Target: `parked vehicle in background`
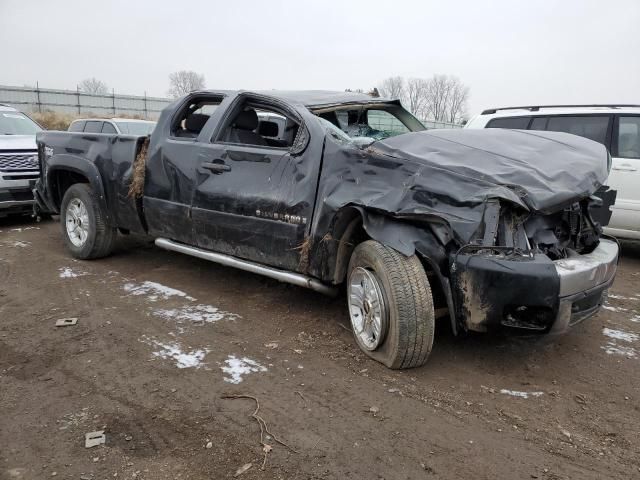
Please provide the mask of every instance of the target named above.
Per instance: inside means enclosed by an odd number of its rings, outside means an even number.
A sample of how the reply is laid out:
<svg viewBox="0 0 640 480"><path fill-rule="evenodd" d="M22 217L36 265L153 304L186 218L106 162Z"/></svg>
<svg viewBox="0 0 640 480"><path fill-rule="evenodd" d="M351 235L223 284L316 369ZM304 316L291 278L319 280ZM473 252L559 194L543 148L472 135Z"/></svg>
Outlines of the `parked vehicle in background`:
<svg viewBox="0 0 640 480"><path fill-rule="evenodd" d="M32 191L40 172L37 154L36 139L36 133L42 130L40 126L26 115L12 107L0 103L0 217L15 213L31 213L33 209L34 197Z"/></svg>
<svg viewBox="0 0 640 480"><path fill-rule="evenodd" d="M234 92L196 91L165 108L150 138L47 131L37 136L43 175L36 188L37 205L45 212L60 213L62 234L70 254L82 260L108 256L119 231L149 234L158 246L331 294L344 284L355 341L365 354L393 369L422 366L432 349L436 318L447 319L455 333L468 330L483 332L505 328L543 333L563 331L598 312L617 271L618 244L601 236L601 225L591 217L592 195L608 177L608 155L604 145L565 133L545 132L534 136L516 130L428 130L397 101L344 92Z"/></svg>
<svg viewBox="0 0 640 480"><path fill-rule="evenodd" d="M94 118L78 119L73 121L67 131L74 132L98 133L113 134L136 135L150 135L157 122L137 119L117 118L106 119Z"/></svg>
<svg viewBox="0 0 640 480"><path fill-rule="evenodd" d="M584 106L536 106L489 109L471 119L464 128L497 128L556 131L565 132L585 137L600 142L608 148L612 158L610 173L607 184L610 188L617 191L615 203L611 208L612 214L605 232L619 237L640 239L640 105L586 105Z"/></svg>

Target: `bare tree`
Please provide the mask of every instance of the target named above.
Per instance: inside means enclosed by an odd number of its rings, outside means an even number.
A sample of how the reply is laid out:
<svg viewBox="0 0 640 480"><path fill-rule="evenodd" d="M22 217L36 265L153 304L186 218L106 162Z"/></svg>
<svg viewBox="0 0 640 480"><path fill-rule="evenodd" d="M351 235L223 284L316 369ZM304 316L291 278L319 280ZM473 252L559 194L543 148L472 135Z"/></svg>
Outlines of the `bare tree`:
<svg viewBox="0 0 640 480"><path fill-rule="evenodd" d="M452 86L450 93L448 122L453 123L462 123L466 115L467 103L469 95L469 88L465 85L456 77L450 77L450 79Z"/></svg>
<svg viewBox="0 0 640 480"><path fill-rule="evenodd" d="M105 95L108 93L108 89L107 84L98 79L94 77L90 77L81 81L78 86L79 90L85 93L97 95Z"/></svg>
<svg viewBox="0 0 640 480"><path fill-rule="evenodd" d="M433 120L459 124L466 112L466 104L468 99L469 89L457 77L446 75L435 75L426 81L427 97L425 109L425 115Z"/></svg>
<svg viewBox="0 0 640 480"><path fill-rule="evenodd" d="M183 96L193 91L205 88L205 76L193 71L182 70L180 71L174 72L169 75L169 80L170 86L168 93L171 97L176 98Z"/></svg>
<svg viewBox="0 0 640 480"><path fill-rule="evenodd" d="M406 85L404 95L404 101L405 105L414 115L423 117L426 115L425 108L427 107L428 95L428 83L426 80L418 78L411 78L406 81Z"/></svg>
<svg viewBox="0 0 640 480"><path fill-rule="evenodd" d="M390 77L382 81L380 85L377 87L380 95L382 97L394 99L401 99L404 97L405 89L405 81L403 77L399 76Z"/></svg>

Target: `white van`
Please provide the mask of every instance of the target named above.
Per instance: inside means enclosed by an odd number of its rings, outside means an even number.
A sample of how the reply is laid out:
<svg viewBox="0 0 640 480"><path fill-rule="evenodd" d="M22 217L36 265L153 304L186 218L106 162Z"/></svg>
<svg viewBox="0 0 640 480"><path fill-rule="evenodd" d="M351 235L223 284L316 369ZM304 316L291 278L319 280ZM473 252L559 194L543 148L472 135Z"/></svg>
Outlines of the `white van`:
<svg viewBox="0 0 640 480"><path fill-rule="evenodd" d="M618 192L615 205L611 207L612 215L605 232L618 237L640 239L640 105L585 105L579 106L557 105L555 106L532 106L489 109L474 117L468 122L465 128L505 128L509 129L561 131L585 137L600 142L608 148L612 158L612 164L607 186Z"/></svg>

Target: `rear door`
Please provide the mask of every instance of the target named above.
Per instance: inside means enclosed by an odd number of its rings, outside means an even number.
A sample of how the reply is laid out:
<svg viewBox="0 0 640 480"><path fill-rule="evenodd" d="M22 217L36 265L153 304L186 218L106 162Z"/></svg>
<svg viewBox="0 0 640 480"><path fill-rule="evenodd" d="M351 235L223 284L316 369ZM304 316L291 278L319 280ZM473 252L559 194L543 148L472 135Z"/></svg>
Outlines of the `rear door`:
<svg viewBox="0 0 640 480"><path fill-rule="evenodd" d="M305 148L308 137L307 129L298 113L278 101L264 97L244 94L238 96L234 105L214 133L211 142L198 144L197 163L197 182L192 211L196 241L200 247L287 270L302 271L306 268L305 262L306 240L312 217L321 159L321 148ZM283 141L262 137L259 132L259 118L275 116L284 127Z"/></svg>
<svg viewBox="0 0 640 480"><path fill-rule="evenodd" d="M611 152L612 156L612 165L609 180L609 185L618 192L616 202L612 208L613 214L609 224L610 228L640 232L640 115L622 115L616 115L614 126Z"/></svg>
<svg viewBox="0 0 640 480"><path fill-rule="evenodd" d="M156 130L154 137L162 139L150 145L146 163L144 196L143 200L145 217L150 235L158 237L165 237L185 244L196 245L191 208L197 183L200 176L198 169L201 131L223 99L222 95L198 94L189 97L177 111L164 132Z"/></svg>

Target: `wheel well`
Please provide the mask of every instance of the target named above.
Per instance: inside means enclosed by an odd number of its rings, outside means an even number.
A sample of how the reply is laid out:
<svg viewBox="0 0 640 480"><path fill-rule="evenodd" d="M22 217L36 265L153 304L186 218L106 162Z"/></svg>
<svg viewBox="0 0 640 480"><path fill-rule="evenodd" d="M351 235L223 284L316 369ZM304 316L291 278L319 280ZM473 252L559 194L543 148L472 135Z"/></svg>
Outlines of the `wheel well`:
<svg viewBox="0 0 640 480"><path fill-rule="evenodd" d="M90 183L88 178L81 174L70 170L57 170L52 173L51 183L51 194L57 208L61 207L62 200L68 188L77 183Z"/></svg>
<svg viewBox="0 0 640 480"><path fill-rule="evenodd" d="M438 268L430 259L415 251L422 264L428 279L433 299L434 309L436 313L436 318L450 315L449 314L449 305L444 285L442 283L442 279L439 271L435 270Z"/></svg>
<svg viewBox="0 0 640 480"><path fill-rule="evenodd" d="M335 263L333 271L333 283L337 285L343 282L346 276L347 269L351 255L355 247L360 243L366 240L371 239L364 229L362 215L357 209L349 208L339 213L334 223L332 231L332 236L335 241Z"/></svg>

